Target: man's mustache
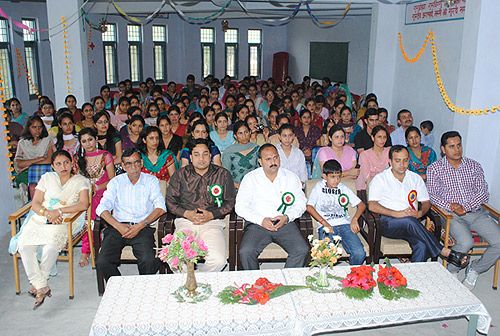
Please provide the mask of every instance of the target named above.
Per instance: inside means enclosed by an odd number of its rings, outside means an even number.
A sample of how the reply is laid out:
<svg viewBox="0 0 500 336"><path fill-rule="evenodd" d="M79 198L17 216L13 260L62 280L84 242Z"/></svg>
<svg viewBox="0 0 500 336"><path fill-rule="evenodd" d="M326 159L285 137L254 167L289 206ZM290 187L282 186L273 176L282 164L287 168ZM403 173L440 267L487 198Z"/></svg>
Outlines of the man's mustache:
<svg viewBox="0 0 500 336"><path fill-rule="evenodd" d="M274 164L269 167L271 168L278 167L278 165L276 164Z"/></svg>

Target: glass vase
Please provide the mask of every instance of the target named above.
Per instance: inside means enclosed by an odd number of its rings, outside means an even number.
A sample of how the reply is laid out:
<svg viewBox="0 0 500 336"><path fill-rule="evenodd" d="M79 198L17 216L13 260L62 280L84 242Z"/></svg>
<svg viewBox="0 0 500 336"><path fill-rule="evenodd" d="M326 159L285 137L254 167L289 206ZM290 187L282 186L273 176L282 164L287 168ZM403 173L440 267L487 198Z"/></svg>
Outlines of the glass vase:
<svg viewBox="0 0 500 336"><path fill-rule="evenodd" d="M196 295L197 284L195 274L195 264L192 262L187 262L187 275L186 279L185 288L187 289L188 295L188 296L193 297Z"/></svg>
<svg viewBox="0 0 500 336"><path fill-rule="evenodd" d="M320 266L319 267L319 271L318 276L316 281L316 285L319 287L329 287L328 272L329 267L326 265L322 265Z"/></svg>

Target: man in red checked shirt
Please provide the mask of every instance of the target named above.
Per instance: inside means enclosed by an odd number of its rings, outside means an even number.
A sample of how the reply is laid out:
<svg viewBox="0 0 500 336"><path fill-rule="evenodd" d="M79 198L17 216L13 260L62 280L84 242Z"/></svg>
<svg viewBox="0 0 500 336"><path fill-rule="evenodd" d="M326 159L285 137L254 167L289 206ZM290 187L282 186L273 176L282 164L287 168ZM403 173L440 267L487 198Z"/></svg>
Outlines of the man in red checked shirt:
<svg viewBox="0 0 500 336"><path fill-rule="evenodd" d="M487 271L500 257L500 228L481 206L489 200L488 187L484 177L483 169L479 163L463 156L461 136L457 131L450 131L443 134L441 138L441 149L445 156L428 167L427 174L427 185L432 203L452 213L453 217L450 230L453 237L457 242L453 249L459 252L466 253L473 247L473 238L470 230L474 231L482 238L488 242L490 246L479 260L470 263L466 270L465 286L472 290L476 283L479 274ZM459 272L458 268L452 265L448 265L450 272Z"/></svg>

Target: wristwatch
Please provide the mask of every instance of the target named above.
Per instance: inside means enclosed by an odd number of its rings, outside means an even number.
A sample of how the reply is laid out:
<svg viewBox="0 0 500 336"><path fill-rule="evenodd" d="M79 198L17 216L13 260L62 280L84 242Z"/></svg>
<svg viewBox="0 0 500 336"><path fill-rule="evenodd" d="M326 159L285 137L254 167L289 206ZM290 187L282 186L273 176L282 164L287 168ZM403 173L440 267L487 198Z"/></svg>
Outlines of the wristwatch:
<svg viewBox="0 0 500 336"><path fill-rule="evenodd" d="M39 210L39 214L42 216L44 216L46 211L47 210L43 207Z"/></svg>

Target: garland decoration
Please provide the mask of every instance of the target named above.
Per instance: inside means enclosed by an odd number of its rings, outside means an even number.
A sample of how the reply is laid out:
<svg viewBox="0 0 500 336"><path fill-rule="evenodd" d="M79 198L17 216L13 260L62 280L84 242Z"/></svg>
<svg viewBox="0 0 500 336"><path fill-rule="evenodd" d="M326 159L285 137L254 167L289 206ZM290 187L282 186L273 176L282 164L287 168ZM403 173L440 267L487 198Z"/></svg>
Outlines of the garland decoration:
<svg viewBox="0 0 500 336"><path fill-rule="evenodd" d="M65 63L66 70L65 75L66 73L67 94L71 94L71 76L70 72L69 49L68 37L67 24L66 18L63 16L61 16L61 24L63 28L63 43L64 47Z"/></svg>
<svg viewBox="0 0 500 336"><path fill-rule="evenodd" d="M464 115L484 115L500 111L500 105L497 105L480 109L465 109L458 106L453 103L450 98L443 83L439 68L439 63L438 61L436 44L434 31L429 31L421 48L413 58L409 58L404 48L401 33L398 33L399 46L403 57L407 63L415 63L421 56L429 41L431 42L431 51L433 64L433 68L437 85L443 100L448 109L453 112Z"/></svg>
<svg viewBox="0 0 500 336"><path fill-rule="evenodd" d="M209 23L215 20L223 14L224 14L227 8L231 4L232 0L227 0L227 1L218 11L207 16L198 18L194 17L187 16L177 5L174 0L168 0L169 5L174 9L181 19L191 24L196 24L200 25Z"/></svg>
<svg viewBox="0 0 500 336"><path fill-rule="evenodd" d="M23 68L24 69L26 78L27 78L28 84L31 88L39 100L41 96L39 91L37 87L29 74L28 69L21 52L19 48L16 48L16 56L18 68L18 79L21 75L21 68Z"/></svg>
<svg viewBox="0 0 500 336"><path fill-rule="evenodd" d="M409 58L407 54L403 45L402 36L402 35L399 31L398 36L399 45L402 55L406 62L410 63L414 63L419 60L421 56L425 50L429 41L433 38L433 32L431 31L430 30L426 37L422 46L415 56L416 57L410 58Z"/></svg>
<svg viewBox="0 0 500 336"><path fill-rule="evenodd" d="M5 105L6 100L5 99L3 83L2 67L0 63L0 102L2 105L0 109L3 119L4 119L3 124L5 127L4 133L5 135L4 139L7 143L6 147L7 151L6 157L9 159L8 166L9 177L12 181L16 177L12 174L14 171L13 162L12 158L13 154L10 150L11 146L9 142L11 138L9 134L7 117L8 117Z"/></svg>

